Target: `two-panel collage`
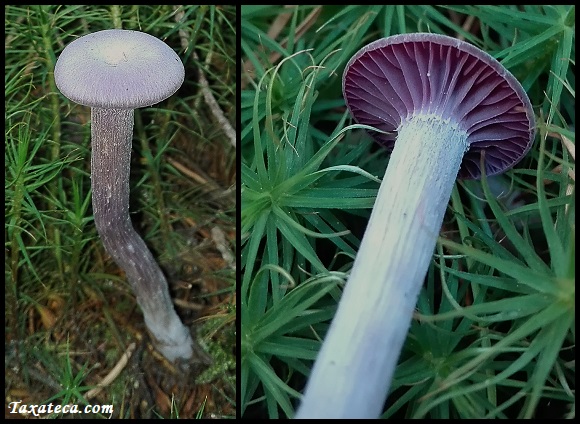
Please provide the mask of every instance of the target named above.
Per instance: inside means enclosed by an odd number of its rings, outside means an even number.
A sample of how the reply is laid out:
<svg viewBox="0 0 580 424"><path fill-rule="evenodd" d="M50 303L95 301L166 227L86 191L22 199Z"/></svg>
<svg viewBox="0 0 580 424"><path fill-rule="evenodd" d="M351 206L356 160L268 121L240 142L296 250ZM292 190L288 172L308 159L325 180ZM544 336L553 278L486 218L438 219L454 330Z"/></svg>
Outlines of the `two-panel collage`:
<svg viewBox="0 0 580 424"><path fill-rule="evenodd" d="M573 419L575 415L575 6L528 5L5 5L5 419Z"/></svg>

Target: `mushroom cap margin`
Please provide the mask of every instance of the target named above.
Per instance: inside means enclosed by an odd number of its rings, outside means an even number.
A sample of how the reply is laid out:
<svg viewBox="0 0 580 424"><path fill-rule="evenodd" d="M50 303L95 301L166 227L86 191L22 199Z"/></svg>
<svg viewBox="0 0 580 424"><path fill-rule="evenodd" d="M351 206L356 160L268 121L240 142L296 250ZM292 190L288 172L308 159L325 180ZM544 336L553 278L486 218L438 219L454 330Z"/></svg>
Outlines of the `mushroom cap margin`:
<svg viewBox="0 0 580 424"><path fill-rule="evenodd" d="M535 134L535 121L532 106L526 93L517 79L494 58L471 44L445 35L422 33L396 35L377 40L363 47L350 60L345 69L343 79L343 92L346 103L356 122L371 125L383 131L395 132L406 119L417 114L434 114L457 125L467 132L469 148L464 157L458 178L477 178L481 176L480 161L481 153L485 151L486 175L498 174L514 166L530 150ZM389 148L394 147L395 135L372 133L375 140Z"/></svg>

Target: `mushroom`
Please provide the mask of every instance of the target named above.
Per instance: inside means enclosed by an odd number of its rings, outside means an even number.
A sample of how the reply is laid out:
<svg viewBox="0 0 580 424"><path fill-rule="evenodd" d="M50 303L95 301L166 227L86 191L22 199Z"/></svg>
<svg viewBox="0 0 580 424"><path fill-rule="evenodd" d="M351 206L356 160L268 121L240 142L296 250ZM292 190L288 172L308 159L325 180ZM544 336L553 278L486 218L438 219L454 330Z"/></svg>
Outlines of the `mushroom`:
<svg viewBox="0 0 580 424"><path fill-rule="evenodd" d="M175 312L164 275L144 242L132 226L129 214L129 195L130 161L133 132L134 109L153 105L169 97L177 91L184 81L184 67L178 55L164 42L144 32L114 29L100 31L83 36L70 43L62 52L56 63L54 74L56 85L64 96L79 104L91 107L91 128L92 148L91 171L92 200L95 224L106 250L125 273L143 313L146 326L153 337L157 349L170 361L192 358L194 345L189 331Z"/></svg>
<svg viewBox="0 0 580 424"><path fill-rule="evenodd" d="M529 99L516 78L491 56L470 44L447 36L423 33L390 36L371 43L356 53L347 64L343 78L343 93L348 107L356 122L372 126L387 133L373 133L378 142L394 148L362 241L336 312L310 375L296 418L377 418L383 409L397 362L408 332L416 302L426 275L453 186L456 178L476 178L481 176L480 161L484 162L486 176L494 175L513 167L531 148L535 132L534 114Z"/></svg>

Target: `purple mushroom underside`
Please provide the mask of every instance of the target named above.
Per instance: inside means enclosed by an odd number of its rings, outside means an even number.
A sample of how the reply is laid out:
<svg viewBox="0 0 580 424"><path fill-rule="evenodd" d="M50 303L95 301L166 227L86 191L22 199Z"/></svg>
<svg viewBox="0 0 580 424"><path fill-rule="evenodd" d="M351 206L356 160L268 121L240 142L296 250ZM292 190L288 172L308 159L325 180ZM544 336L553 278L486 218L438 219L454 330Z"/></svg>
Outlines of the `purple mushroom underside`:
<svg viewBox="0 0 580 424"><path fill-rule="evenodd" d="M365 47L350 60L345 69L343 88L344 96L352 115L357 122L373 126L392 134L371 133L375 140L389 148L393 147L398 129L407 119L415 115L436 115L467 132L469 149L465 154L459 173L458 178L479 178L482 173L480 168L481 154L485 152L485 171L488 176L498 174L514 166L527 152L531 147L534 136L534 114L529 100L516 78L491 56L468 43L442 35L417 33L400 35L378 40Z"/></svg>

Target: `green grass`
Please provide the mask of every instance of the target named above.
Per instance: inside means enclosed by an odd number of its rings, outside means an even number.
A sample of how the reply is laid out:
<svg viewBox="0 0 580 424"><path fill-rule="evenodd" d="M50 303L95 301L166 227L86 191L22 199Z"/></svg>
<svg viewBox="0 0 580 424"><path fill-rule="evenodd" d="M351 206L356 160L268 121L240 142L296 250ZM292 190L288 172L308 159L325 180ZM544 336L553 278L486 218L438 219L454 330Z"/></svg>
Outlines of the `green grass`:
<svg viewBox="0 0 580 424"><path fill-rule="evenodd" d="M114 417L146 417L151 416L193 418L199 414L230 417L235 413L235 301L235 270L222 251L235 255L236 204L231 191L236 179L236 155L223 127L206 106L200 76L202 71L218 106L228 122L236 122L236 9L230 6L73 6L5 6L5 141L5 259L6 403L17 399L29 404L41 404L51 398L64 403L81 399L82 387L94 387L117 362L131 341L137 341L139 347L127 369L91 403L114 404ZM63 48L81 35L109 28L140 30L162 39L178 53L186 69L186 81L176 94L157 106L136 110L131 181L131 219L169 278L173 297L179 300L176 308L186 324L197 329L197 339L212 352L220 353L199 391L192 375L173 398L170 381L160 380L173 374L150 354L141 315L123 273L106 253L96 233L92 216L90 182L90 109L67 100L55 86L53 75L54 64ZM218 243L212 233L226 236Z"/></svg>
<svg viewBox="0 0 580 424"><path fill-rule="evenodd" d="M241 43L242 77L241 106L241 317L241 413L248 418L292 417L355 257L388 157L358 125L352 125L341 94L341 78L346 62L362 45L392 34L422 31L461 37L495 56L521 81L531 100L537 120L537 134L532 150L520 164L501 177L482 181L457 181L384 411L383 418L557 418L574 416L575 210L574 152L565 145L575 143L574 6L320 6L242 6Z"/></svg>

